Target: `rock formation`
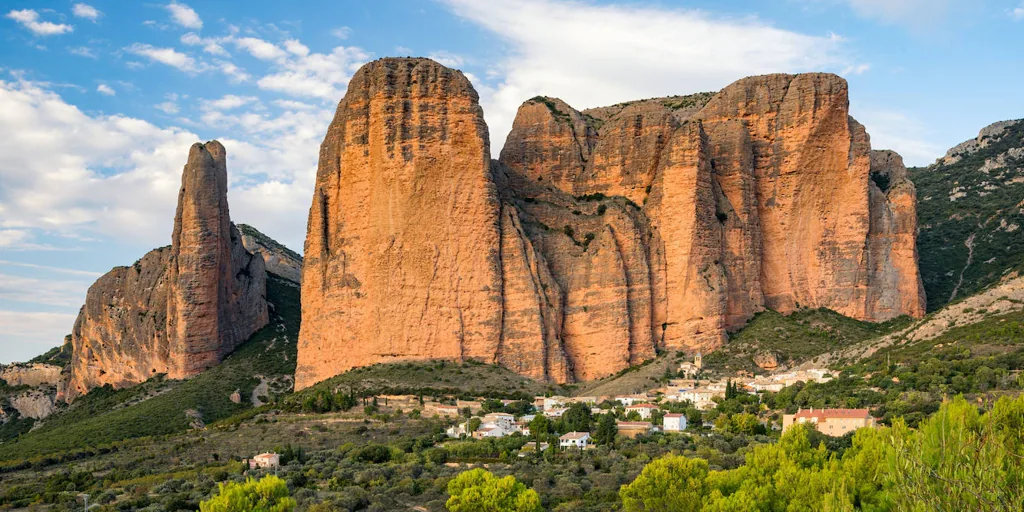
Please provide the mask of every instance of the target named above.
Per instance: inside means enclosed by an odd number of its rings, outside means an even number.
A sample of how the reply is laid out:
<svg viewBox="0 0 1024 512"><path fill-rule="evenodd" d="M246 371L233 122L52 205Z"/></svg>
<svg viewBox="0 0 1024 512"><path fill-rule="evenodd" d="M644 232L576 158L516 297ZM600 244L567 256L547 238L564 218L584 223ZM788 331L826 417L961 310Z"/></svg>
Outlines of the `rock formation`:
<svg viewBox="0 0 1024 512"><path fill-rule="evenodd" d="M530 377L562 382L600 378L653 357L658 350L713 350L757 311L825 307L856 318L879 321L903 314L922 316L924 300L914 250L914 189L894 152L872 154L866 131L849 116L846 81L828 74L773 75L743 79L718 93L645 100L579 112L557 98L535 97L522 105L498 161L489 164L487 134L475 91L462 74L425 59L385 59L365 65L353 79L323 143L306 244L297 390L356 366L405 359L473 359L498 363ZM869 177L889 182L883 189Z"/></svg>
<svg viewBox="0 0 1024 512"><path fill-rule="evenodd" d="M322 145L305 246L302 291L302 316L296 390L355 366L409 358L480 359L493 361L498 353L502 329L502 279L500 263L499 203L494 183L490 180L488 136L477 94L464 75L424 59L386 59L366 64L354 75Z"/></svg>
<svg viewBox="0 0 1024 512"><path fill-rule="evenodd" d="M273 273L290 281L297 283L301 282L302 263L303 257L262 233L254 227L244 224L239 224L238 226L243 245L248 252L262 256L267 272Z"/></svg>
<svg viewBox="0 0 1024 512"><path fill-rule="evenodd" d="M8 383L11 387L24 386L34 387L44 385L57 386L61 379L61 374L62 368L56 365L42 364L34 363L36 364L15 364L7 366L0 366L0 379Z"/></svg>
<svg viewBox="0 0 1024 512"><path fill-rule="evenodd" d="M116 267L91 286L72 333L73 352L65 398L71 399L95 387L107 384L120 387L142 382L158 374L179 379L192 376L216 364L269 320L266 299L266 274L263 259L247 252L242 245L240 234L230 220L227 201L226 153L218 141L192 145L183 173L171 246L153 250L130 267Z"/></svg>

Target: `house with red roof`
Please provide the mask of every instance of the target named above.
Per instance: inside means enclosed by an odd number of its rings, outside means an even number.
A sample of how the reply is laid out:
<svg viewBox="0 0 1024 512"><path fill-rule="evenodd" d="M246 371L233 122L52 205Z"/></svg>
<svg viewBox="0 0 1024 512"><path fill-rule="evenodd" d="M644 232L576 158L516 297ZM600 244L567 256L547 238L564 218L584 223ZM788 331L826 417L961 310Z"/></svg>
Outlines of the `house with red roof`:
<svg viewBox="0 0 1024 512"><path fill-rule="evenodd" d="M783 419L783 432L795 425L809 423L821 433L832 436L841 436L860 428L874 428L877 422L868 409L811 409L800 409L796 414L784 414Z"/></svg>

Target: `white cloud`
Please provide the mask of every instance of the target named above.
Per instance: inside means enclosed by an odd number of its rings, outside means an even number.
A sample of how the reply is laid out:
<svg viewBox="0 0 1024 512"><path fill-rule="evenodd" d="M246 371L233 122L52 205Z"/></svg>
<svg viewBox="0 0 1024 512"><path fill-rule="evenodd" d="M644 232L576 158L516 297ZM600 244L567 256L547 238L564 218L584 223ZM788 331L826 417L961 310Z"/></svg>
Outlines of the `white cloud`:
<svg viewBox="0 0 1024 512"><path fill-rule="evenodd" d="M76 3L73 7L72 12L74 16L96 21L103 13L92 6L82 3Z"/></svg>
<svg viewBox="0 0 1024 512"><path fill-rule="evenodd" d="M410 48L403 46L396 46L394 50L397 56L412 56L414 52Z"/></svg>
<svg viewBox="0 0 1024 512"><path fill-rule="evenodd" d="M0 343L3 347L4 362L25 361L43 353L50 348L61 345L65 335L70 334L76 315L71 313L31 312L0 310Z"/></svg>
<svg viewBox="0 0 1024 512"><path fill-rule="evenodd" d="M24 230L43 230L56 236L77 236L93 233L163 245L170 231L166 221L172 213L180 180L180 169L189 145L199 139L196 135L180 129L162 129L144 121L117 115L93 117L68 104L43 84L21 80L9 82L0 80L0 133L5 133L0 145L0 227Z"/></svg>
<svg viewBox="0 0 1024 512"><path fill-rule="evenodd" d="M294 39L289 39L284 42L284 45L287 51L293 54L300 56L306 56L310 53L310 49L299 41Z"/></svg>
<svg viewBox="0 0 1024 512"><path fill-rule="evenodd" d="M197 13L189 6L181 3L173 2L164 7L170 12L172 21L177 24L184 27L197 30L203 28L203 22Z"/></svg>
<svg viewBox="0 0 1024 512"><path fill-rule="evenodd" d="M292 100L275 100L271 103L283 109L288 110L310 110L316 108L314 105Z"/></svg>
<svg viewBox="0 0 1024 512"><path fill-rule="evenodd" d="M453 68L459 68L464 64L464 60L461 56L445 51L438 51L429 54L429 58L445 66Z"/></svg>
<svg viewBox="0 0 1024 512"><path fill-rule="evenodd" d="M83 47L78 47L68 48L69 53L83 57L95 59L98 57L93 50L87 47L81 46Z"/></svg>
<svg viewBox="0 0 1024 512"><path fill-rule="evenodd" d="M718 18L701 11L629 5L606 5L550 0L495 1L484 3L471 0L443 0L457 15L497 34L508 42L512 53L486 73L502 77L494 84L477 84L492 137L492 151L498 152L520 103L537 94L557 96L579 109L641 98L715 90L745 76L764 73L840 69L849 64L840 56L842 39L836 36L803 34L776 28L756 19Z"/></svg>
<svg viewBox="0 0 1024 512"><path fill-rule="evenodd" d="M1022 2L1021 5L1015 8L1010 12L1010 16L1016 21L1024 20L1024 2Z"/></svg>
<svg viewBox="0 0 1024 512"><path fill-rule="evenodd" d="M172 48L161 48L155 47L149 44L135 43L124 49L130 53L147 58L153 61L167 65L188 73L195 73L202 70L197 66L195 59L184 53L178 51Z"/></svg>
<svg viewBox="0 0 1024 512"><path fill-rule="evenodd" d="M96 278L100 277L102 274L98 272L86 271L75 269L19 262L7 260L0 260L0 264L25 268L41 270L50 273L56 273Z"/></svg>
<svg viewBox="0 0 1024 512"><path fill-rule="evenodd" d="M177 114L180 110L177 104L172 101L166 101L155 105L155 108L165 113L170 115Z"/></svg>
<svg viewBox="0 0 1024 512"><path fill-rule="evenodd" d="M51 237L93 237L154 247L168 244L182 168L191 144L199 140L197 135L181 128L161 128L143 120L117 115L90 115L64 101L45 84L22 80L0 81L0 143L0 248L13 249L33 242L33 233L44 232ZM334 112L324 108L293 109L274 115L267 112L232 111L205 129L232 135L219 138L228 150L231 212L235 222L247 222L296 249L301 249L315 174L319 144ZM126 264L140 255L118 255L113 263ZM225 107L240 101L222 97L217 105ZM166 101L177 108L175 95Z"/></svg>
<svg viewBox="0 0 1024 512"><path fill-rule="evenodd" d="M7 249L19 246L31 239L31 233L26 230L0 229L0 248Z"/></svg>
<svg viewBox="0 0 1024 512"><path fill-rule="evenodd" d="M204 104L204 107L215 110L229 110L237 108L253 102L258 102L257 98L253 96L240 96L229 94L219 99L208 101Z"/></svg>
<svg viewBox="0 0 1024 512"><path fill-rule="evenodd" d="M346 26L342 26L331 31L331 34L335 37L343 40L347 39L351 36L353 32L351 28Z"/></svg>
<svg viewBox="0 0 1024 512"><path fill-rule="evenodd" d="M335 47L330 54L313 53L296 59L279 61L277 71L258 80L257 84L261 89L279 92L297 97L314 97L329 101L337 101L343 94L344 89L355 70L371 56L357 47Z"/></svg>
<svg viewBox="0 0 1024 512"><path fill-rule="evenodd" d="M189 32L180 36L180 41L184 44L191 46L197 46L202 45L204 52L223 57L228 57L231 55L222 46L223 43L231 40L230 36L222 38L204 38L193 32Z"/></svg>
<svg viewBox="0 0 1024 512"><path fill-rule="evenodd" d="M35 237L31 231L24 229L0 229L0 249L7 251L42 251L69 250L64 248L60 248L47 244L39 244L34 241ZM2 204L0 204L0 214L4 211Z"/></svg>
<svg viewBox="0 0 1024 512"><path fill-rule="evenodd" d="M219 71L226 75L232 83L239 83L247 81L252 77L242 69L229 61L215 60L215 63Z"/></svg>
<svg viewBox="0 0 1024 512"><path fill-rule="evenodd" d="M860 75L870 70L870 64L860 64L856 65L852 65L848 66L839 73L844 76L856 75Z"/></svg>
<svg viewBox="0 0 1024 512"><path fill-rule="evenodd" d="M88 288L95 278L74 280L66 279L56 279L49 275L47 279L0 273L0 301L9 301L23 305L32 304L72 308L80 306Z"/></svg>
<svg viewBox="0 0 1024 512"><path fill-rule="evenodd" d="M104 84L100 84L97 88L97 92L104 95L111 96L116 95L116 91L108 85Z"/></svg>
<svg viewBox="0 0 1024 512"><path fill-rule="evenodd" d="M58 35L73 31L73 26L66 24L57 24L50 22L39 22L39 13L31 9L25 9L21 10L12 10L5 16L15 21L29 30L34 34L40 36Z"/></svg>
<svg viewBox="0 0 1024 512"><path fill-rule="evenodd" d="M874 107L860 107L854 104L851 114L865 126L871 138L871 146L875 149L890 149L900 153L908 166L920 166L927 165L945 153L945 149L929 141L933 140L931 131L926 124L903 112L894 110Z"/></svg>
<svg viewBox="0 0 1024 512"><path fill-rule="evenodd" d="M261 39L250 37L239 38L233 41L238 48L246 51L255 57L261 60L274 61L281 59L287 56L286 52L272 43Z"/></svg>

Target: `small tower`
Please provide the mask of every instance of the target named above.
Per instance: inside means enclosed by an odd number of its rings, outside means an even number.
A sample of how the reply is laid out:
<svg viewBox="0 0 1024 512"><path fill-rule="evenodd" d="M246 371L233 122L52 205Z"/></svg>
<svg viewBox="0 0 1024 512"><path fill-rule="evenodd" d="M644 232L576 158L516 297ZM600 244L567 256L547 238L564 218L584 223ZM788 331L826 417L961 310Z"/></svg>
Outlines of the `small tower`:
<svg viewBox="0 0 1024 512"><path fill-rule="evenodd" d="M698 351L694 358L694 365L699 372L702 368L702 355L700 351Z"/></svg>

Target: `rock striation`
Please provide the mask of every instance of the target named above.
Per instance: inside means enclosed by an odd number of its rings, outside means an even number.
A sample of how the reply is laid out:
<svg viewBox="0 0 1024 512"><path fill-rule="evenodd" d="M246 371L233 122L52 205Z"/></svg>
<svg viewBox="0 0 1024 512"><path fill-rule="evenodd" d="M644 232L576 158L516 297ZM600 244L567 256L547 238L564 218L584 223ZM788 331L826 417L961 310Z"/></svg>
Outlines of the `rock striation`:
<svg viewBox="0 0 1024 512"><path fill-rule="evenodd" d="M555 98L535 97L522 105L498 161L490 162L486 129L473 87L462 74L425 59L384 59L365 65L354 77L323 142L307 237L302 287L303 317L296 384L297 390L351 368L384 361L437 358L494 362L536 379L564 382L600 378L653 357L660 350L713 350L758 311L826 307L856 318L875 321L924 313L924 297L917 268L914 188L897 154L872 151L866 130L850 116L846 81L829 74L772 75L743 79L717 93L654 99L580 111Z"/></svg>
<svg viewBox="0 0 1024 512"><path fill-rule="evenodd" d="M257 330L269 322L266 298L266 272L263 259L246 251L237 228L230 221L227 199L226 152L218 141L192 145L183 173L172 237L172 245L151 251L130 267L117 267L98 279L90 288L72 332L73 353L64 394L69 400L95 387L108 384L120 387L140 383L161 373L173 378L190 377L218 363Z"/></svg>

